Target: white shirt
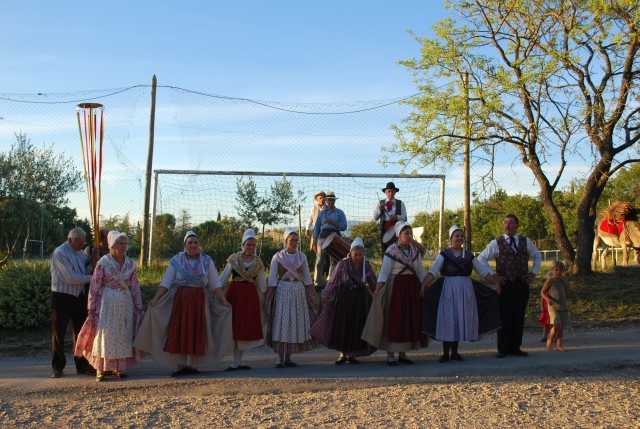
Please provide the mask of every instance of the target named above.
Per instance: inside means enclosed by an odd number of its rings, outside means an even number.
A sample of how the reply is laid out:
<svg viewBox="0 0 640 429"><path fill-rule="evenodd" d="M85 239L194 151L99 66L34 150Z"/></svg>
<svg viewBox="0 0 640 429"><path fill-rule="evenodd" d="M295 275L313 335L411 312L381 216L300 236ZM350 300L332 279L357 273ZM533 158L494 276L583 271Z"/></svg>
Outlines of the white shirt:
<svg viewBox="0 0 640 429"><path fill-rule="evenodd" d="M76 251L71 247L67 241L55 249L51 256L51 263L50 267L51 277L51 290L55 292L68 294L77 297L84 291L84 285L91 282L92 277L90 274L93 266L85 264L86 260L86 255L82 250Z"/></svg>
<svg viewBox="0 0 640 429"><path fill-rule="evenodd" d="M374 220L379 220L384 214L384 220L387 221L389 220L389 215L396 213L396 200L394 197L392 209L387 211L385 206L381 211L378 203L374 211ZM402 200L400 205L401 209L401 214L397 216L397 220L407 222L407 213L405 205ZM385 202L389 200L385 200Z"/></svg>

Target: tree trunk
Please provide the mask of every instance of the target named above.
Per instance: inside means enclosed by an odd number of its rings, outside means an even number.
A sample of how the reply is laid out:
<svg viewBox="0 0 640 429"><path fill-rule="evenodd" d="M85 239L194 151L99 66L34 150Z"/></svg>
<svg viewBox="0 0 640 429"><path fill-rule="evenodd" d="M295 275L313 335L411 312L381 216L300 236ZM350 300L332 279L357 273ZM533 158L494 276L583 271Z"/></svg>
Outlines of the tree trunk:
<svg viewBox="0 0 640 429"><path fill-rule="evenodd" d="M540 185L540 195L545 209L552 223L553 227L554 238L565 261L572 265L575 258L575 251L566 232L563 218L556 205L553 199L553 188L549 183L544 173L534 161L529 166Z"/></svg>

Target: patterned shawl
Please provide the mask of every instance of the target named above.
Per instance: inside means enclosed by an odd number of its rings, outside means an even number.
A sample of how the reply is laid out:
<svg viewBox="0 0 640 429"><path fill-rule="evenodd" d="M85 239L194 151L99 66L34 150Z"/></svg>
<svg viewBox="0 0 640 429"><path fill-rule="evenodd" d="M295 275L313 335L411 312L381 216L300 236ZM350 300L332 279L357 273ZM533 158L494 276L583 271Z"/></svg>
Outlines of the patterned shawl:
<svg viewBox="0 0 640 429"><path fill-rule="evenodd" d="M283 249L275 254L274 259L281 265L285 268L290 275L297 279L300 279L299 269L305 261L304 255L299 251L297 249L293 255L295 255L295 259L290 263L287 255L291 255L287 251Z"/></svg>
<svg viewBox="0 0 640 429"><path fill-rule="evenodd" d="M108 287L115 289L130 289L130 280L131 276L136 270L136 266L130 258L125 256L125 260L121 267L111 254L108 254L101 258L99 262L103 267L105 271L112 279L104 284Z"/></svg>
<svg viewBox="0 0 640 429"><path fill-rule="evenodd" d="M394 260L401 262L409 266L414 267L414 263L418 257L419 253L412 243L409 247L409 252L407 256L401 249L398 241L387 249L386 254L390 256Z"/></svg>
<svg viewBox="0 0 640 429"><path fill-rule="evenodd" d="M253 254L253 258L252 263L248 269L246 268L244 259L243 258L243 251L231 255L227 260L227 262L235 272L243 278L243 280L256 284L257 280L257 276L259 272L264 272L264 265L261 259L254 255Z"/></svg>

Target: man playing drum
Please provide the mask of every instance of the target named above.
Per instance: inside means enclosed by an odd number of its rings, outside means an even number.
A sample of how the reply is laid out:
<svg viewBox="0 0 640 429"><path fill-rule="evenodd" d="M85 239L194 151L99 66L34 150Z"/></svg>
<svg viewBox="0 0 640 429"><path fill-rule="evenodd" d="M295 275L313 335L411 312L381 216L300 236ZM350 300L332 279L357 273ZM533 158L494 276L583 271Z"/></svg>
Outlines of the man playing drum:
<svg viewBox="0 0 640 429"><path fill-rule="evenodd" d="M394 229L396 222L400 221L407 222L407 212L404 204L400 199L395 199L395 195L399 190L393 182L388 182L386 187L381 190L387 195L387 200L380 200L374 211L374 218L377 222L379 219L381 226L381 238L382 254L384 254L387 248L397 240Z"/></svg>
<svg viewBox="0 0 640 429"><path fill-rule="evenodd" d="M343 211L335 207L335 203L336 197L333 191L326 194L326 206L320 212L316 220L314 228L314 242L312 246L312 251L316 253L315 276L315 282L317 287L323 288L325 284L323 269L325 258L330 257L327 253L323 251L323 243L332 232L340 235L340 231L345 231L347 228L347 222L346 217ZM334 258L330 258L330 263L329 276L330 276L337 262Z"/></svg>

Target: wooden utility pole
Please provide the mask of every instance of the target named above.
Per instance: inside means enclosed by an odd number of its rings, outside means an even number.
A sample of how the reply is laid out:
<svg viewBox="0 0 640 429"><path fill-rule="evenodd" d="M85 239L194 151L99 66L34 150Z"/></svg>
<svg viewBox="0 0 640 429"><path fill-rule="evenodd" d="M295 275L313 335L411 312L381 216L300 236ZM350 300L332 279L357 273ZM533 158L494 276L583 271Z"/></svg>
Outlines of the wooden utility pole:
<svg viewBox="0 0 640 429"><path fill-rule="evenodd" d="M152 175L154 140L155 112L157 80L155 74L152 76L151 95L150 123L149 127L148 150L145 179L145 187L143 223L141 238L140 259L140 266L147 266L147 258L150 253L149 245L150 205L151 176Z"/></svg>
<svg viewBox="0 0 640 429"><path fill-rule="evenodd" d="M466 71L463 76L463 80L465 95L465 130L464 153L463 169L464 173L464 197L463 201L464 221L465 249L472 253L472 236L470 214L470 144L471 132L470 134L469 81L469 75Z"/></svg>

